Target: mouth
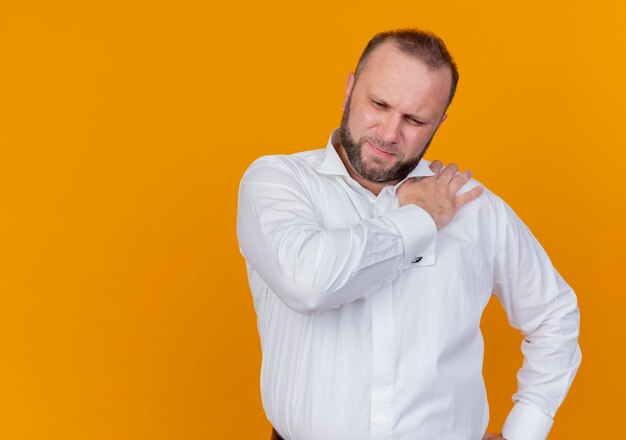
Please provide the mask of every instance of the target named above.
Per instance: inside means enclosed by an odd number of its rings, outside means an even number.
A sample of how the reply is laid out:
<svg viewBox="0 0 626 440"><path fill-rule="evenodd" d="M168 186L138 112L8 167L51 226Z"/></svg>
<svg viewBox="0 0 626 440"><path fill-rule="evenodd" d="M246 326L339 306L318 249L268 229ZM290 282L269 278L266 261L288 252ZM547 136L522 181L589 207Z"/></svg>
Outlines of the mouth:
<svg viewBox="0 0 626 440"><path fill-rule="evenodd" d="M374 156L386 159L392 158L397 155L381 149L376 146L368 141L366 141L366 143L369 147L369 149L372 153Z"/></svg>

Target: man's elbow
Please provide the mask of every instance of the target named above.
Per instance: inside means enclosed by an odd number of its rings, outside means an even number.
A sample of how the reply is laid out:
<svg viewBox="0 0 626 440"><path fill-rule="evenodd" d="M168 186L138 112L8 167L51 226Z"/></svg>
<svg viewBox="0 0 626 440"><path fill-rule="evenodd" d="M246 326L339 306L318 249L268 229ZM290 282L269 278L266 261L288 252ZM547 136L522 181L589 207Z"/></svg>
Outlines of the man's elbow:
<svg viewBox="0 0 626 440"><path fill-rule="evenodd" d="M332 307L326 302L327 294L324 288L309 283L297 282L283 282L275 291L281 300L291 309L298 313L303 314L310 315Z"/></svg>

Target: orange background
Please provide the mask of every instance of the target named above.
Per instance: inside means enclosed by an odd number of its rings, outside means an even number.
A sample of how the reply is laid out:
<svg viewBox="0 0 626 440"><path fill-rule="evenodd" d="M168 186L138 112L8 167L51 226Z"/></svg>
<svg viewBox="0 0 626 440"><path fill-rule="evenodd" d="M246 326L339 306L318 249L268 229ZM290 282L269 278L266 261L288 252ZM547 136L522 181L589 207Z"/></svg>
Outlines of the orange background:
<svg viewBox="0 0 626 440"><path fill-rule="evenodd" d="M261 155L324 147L330 131L339 124L345 77L370 36L383 29L412 26L430 29L443 37L459 64L461 79L455 100L427 158L458 162L511 205L538 237L563 275L577 291L582 313L582 367L557 417L551 439L614 437L613 421L621 419L624 376L625 195L621 172L626 154L624 135L626 8L623 1L475 1L471 2L365 1L307 3L176 1L2 1L0 16L0 439L155 439L268 438L270 428L262 410L258 388L260 353L253 306L235 236L236 197L239 178L252 160ZM491 409L491 431L498 431L511 405L516 369L521 365L520 334L509 328L497 302L491 302L483 318L487 352L485 370Z"/></svg>

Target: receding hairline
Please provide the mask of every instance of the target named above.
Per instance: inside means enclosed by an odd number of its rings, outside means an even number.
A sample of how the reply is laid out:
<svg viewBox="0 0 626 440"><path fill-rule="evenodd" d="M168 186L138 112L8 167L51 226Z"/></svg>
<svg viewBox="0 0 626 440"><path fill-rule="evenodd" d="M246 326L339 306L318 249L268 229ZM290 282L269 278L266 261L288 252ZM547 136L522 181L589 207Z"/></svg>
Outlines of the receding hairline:
<svg viewBox="0 0 626 440"><path fill-rule="evenodd" d="M418 61L419 61L427 67L429 71L434 71L442 69L447 69L452 73L452 69L450 65L444 61L437 61L425 59L426 57L420 56L414 52L404 49L401 44L399 44L398 40L393 37L389 37L389 38L381 42L363 57L359 61L355 70L355 77L358 77L367 65L369 59L376 51L381 49L386 45L391 45L397 49L402 53Z"/></svg>
<svg viewBox="0 0 626 440"><path fill-rule="evenodd" d="M359 58L355 71L355 81L367 65L368 60L373 52L380 46L387 44L391 44L403 53L420 61L431 71L435 71L443 68L447 68L451 75L451 87L447 105L449 106L455 94L459 76L456 64L453 58L447 49L443 40L433 33L416 29L402 29L378 33L370 40Z"/></svg>

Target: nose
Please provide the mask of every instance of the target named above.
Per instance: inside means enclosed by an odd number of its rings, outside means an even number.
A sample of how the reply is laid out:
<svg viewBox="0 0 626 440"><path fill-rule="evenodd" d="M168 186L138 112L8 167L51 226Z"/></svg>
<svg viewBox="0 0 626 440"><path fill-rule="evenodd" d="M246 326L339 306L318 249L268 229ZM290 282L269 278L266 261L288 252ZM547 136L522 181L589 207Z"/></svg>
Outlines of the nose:
<svg viewBox="0 0 626 440"><path fill-rule="evenodd" d="M400 141L401 133L401 116L396 114L393 112L386 112L381 122L378 127L378 134L379 138L385 142L390 143L397 143Z"/></svg>

